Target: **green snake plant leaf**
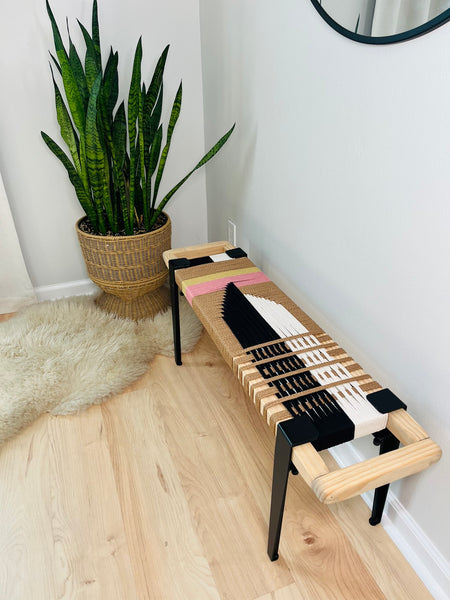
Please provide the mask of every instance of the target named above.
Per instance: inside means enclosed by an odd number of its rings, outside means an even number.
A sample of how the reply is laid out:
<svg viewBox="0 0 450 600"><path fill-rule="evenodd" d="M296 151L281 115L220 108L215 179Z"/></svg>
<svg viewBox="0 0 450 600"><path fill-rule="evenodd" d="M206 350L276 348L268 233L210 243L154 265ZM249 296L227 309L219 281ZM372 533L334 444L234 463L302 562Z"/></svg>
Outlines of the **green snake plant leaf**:
<svg viewBox="0 0 450 600"><path fill-rule="evenodd" d="M95 52L96 59L98 68L101 72L102 67L101 50L99 29L98 18L98 13L97 0L93 0L92 21L92 39L94 44Z"/></svg>
<svg viewBox="0 0 450 600"><path fill-rule="evenodd" d="M53 71L51 68L51 74L54 88L57 119L60 126L61 135L68 147L76 170L81 178L82 170L79 154L79 141L75 131L67 109L57 84L54 77ZM85 189L88 189L86 179L84 182Z"/></svg>
<svg viewBox="0 0 450 600"><path fill-rule="evenodd" d="M54 55L50 52L49 53L51 58L60 75L62 75L62 72L61 67L58 61Z"/></svg>
<svg viewBox="0 0 450 600"><path fill-rule="evenodd" d="M152 112L149 113L147 101L148 95L147 95L144 107L144 141L147 150L153 144L153 140L160 123L162 113L163 97L163 84L161 84L157 100ZM148 170L148 153L147 151L146 167Z"/></svg>
<svg viewBox="0 0 450 600"><path fill-rule="evenodd" d="M160 122L162 111L163 89L163 77L165 65L169 48L169 45L167 45L160 57L156 66L149 89L145 94L143 112L143 118L144 142L145 152L144 161L146 171L148 168L150 149L155 134ZM148 181L147 189L150 187L150 181ZM148 190L145 197L149 197Z"/></svg>
<svg viewBox="0 0 450 600"><path fill-rule="evenodd" d="M113 175L114 177L115 186L119 193L119 197L121 209L120 213L122 217L123 222L122 224L125 231L126 235L133 235L134 231L133 226L133 218L129 218L127 197L126 188L126 182L124 173L115 166Z"/></svg>
<svg viewBox="0 0 450 600"><path fill-rule="evenodd" d="M162 111L163 86L161 83L160 91L156 104L144 131L144 137L146 145L145 166L147 180L146 193L144 199L145 204L148 206L148 212L152 208L151 201L152 178L156 169L160 156L162 140L162 125L160 125L160 120Z"/></svg>
<svg viewBox="0 0 450 600"><path fill-rule="evenodd" d="M112 130L112 140L114 151L115 160L113 160L113 173L115 188L119 193L123 226L127 235L133 235L133 213L130 214L129 207L127 185L124 168L126 157L127 128L124 102L122 101L117 110L114 118Z"/></svg>
<svg viewBox="0 0 450 600"><path fill-rule="evenodd" d="M143 163L141 166L141 170L145 177L147 184L147 174L146 169L148 164L149 156L149 152L150 148L148 132L149 129L148 124L151 116L146 109L146 87L144 82L142 85L142 109L140 127L142 127L143 149ZM146 189L148 187L146 184Z"/></svg>
<svg viewBox="0 0 450 600"><path fill-rule="evenodd" d="M73 73L83 100L84 109L86 110L88 102L89 96L85 73L80 59L78 55L77 51L73 43L69 33L69 53L68 57L70 66Z"/></svg>
<svg viewBox="0 0 450 600"><path fill-rule="evenodd" d="M113 187L114 177L113 179L114 166L113 164L111 173L111 162L106 151L104 154L104 170L105 176L103 182L103 190L104 206L110 222L111 231L114 233L118 233L118 196Z"/></svg>
<svg viewBox="0 0 450 600"><path fill-rule="evenodd" d="M139 140L137 140L135 152L135 159L134 182L134 214L136 223L141 227L143 223L143 199L141 181L140 156L140 151Z"/></svg>
<svg viewBox="0 0 450 600"><path fill-rule="evenodd" d="M74 78L79 90L83 103L84 114L85 112L86 114L89 97L89 93L87 85L86 78L80 58L71 38L68 23L67 28L69 43L69 62ZM79 149L81 169L81 175L86 188L88 190L89 184L87 170L85 144L85 132L80 130L80 138Z"/></svg>
<svg viewBox="0 0 450 600"><path fill-rule="evenodd" d="M87 86L90 93L94 83L99 73L101 73L101 65L98 64L97 53L94 42L92 38L86 29L83 24L78 21L79 26L82 32L85 42L86 46L85 63L85 70Z"/></svg>
<svg viewBox="0 0 450 600"><path fill-rule="evenodd" d="M118 53L111 48L107 63L105 68L101 94L102 101L104 104L108 115L110 115L112 121L112 114L117 103L119 91L118 74Z"/></svg>
<svg viewBox="0 0 450 600"><path fill-rule="evenodd" d="M113 164L116 160L116 154L113 139L113 112L118 96L118 73L117 69L118 63L118 54L111 49L105 70L98 98L98 109L100 113L101 121L101 132L105 139L108 150L112 158Z"/></svg>
<svg viewBox="0 0 450 600"><path fill-rule="evenodd" d="M156 169L159 160L162 141L162 134L163 136L162 128L161 124L155 134L151 148L150 152L148 170L150 178L154 173Z"/></svg>
<svg viewBox="0 0 450 600"><path fill-rule="evenodd" d="M138 179L141 183L142 193L141 199L142 203L143 220L146 227L149 221L150 216L147 203L143 199L147 197L147 179L145 167L146 159L146 149L144 143L144 105L146 97L146 93L145 84L142 87L139 99L138 122L139 167L139 172Z"/></svg>
<svg viewBox="0 0 450 600"><path fill-rule="evenodd" d="M153 195L152 208L155 206L156 200L165 166L171 143L173 132L181 110L182 96L182 83L180 82L172 108L167 134L166 144L162 152L156 177Z"/></svg>
<svg viewBox="0 0 450 600"><path fill-rule="evenodd" d="M144 135L145 157L145 164L147 170L148 168L149 156L149 152L155 134L160 122L162 111L163 89L163 77L165 65L169 48L169 45L167 45L157 62L150 86L145 96L144 105ZM150 188L150 181L147 187ZM146 197L149 197L147 191Z"/></svg>
<svg viewBox="0 0 450 600"><path fill-rule="evenodd" d="M55 47L58 60L61 68L61 72L68 105L75 125L81 136L84 136L85 122L85 117L84 102L78 86L76 78L72 70L67 53L63 44L59 30L49 4L48 0L46 0L47 11L51 22Z"/></svg>
<svg viewBox="0 0 450 600"><path fill-rule="evenodd" d="M109 173L107 169L107 163L104 149L100 139L97 123L97 100L100 88L102 77L100 72L93 85L89 101L86 119L86 154L89 178L97 211L100 232L106 234L106 227L103 216L103 207L104 205L111 229L114 225L114 218L111 200L107 191L106 181L109 183Z"/></svg>
<svg viewBox="0 0 450 600"><path fill-rule="evenodd" d="M127 129L124 103L123 100L117 109L113 124L113 144L115 149L117 165L122 169L124 164L126 151L126 145Z"/></svg>
<svg viewBox="0 0 450 600"><path fill-rule="evenodd" d="M142 52L142 41L140 37L135 52L128 101L128 129L130 153L130 185L129 196L130 212L134 215L135 187L135 180L134 175L136 167L136 147L137 123L139 112L139 107L141 100L141 74Z"/></svg>
<svg viewBox="0 0 450 600"><path fill-rule="evenodd" d="M157 208L153 213L149 226L151 228L164 208L167 203L176 192L195 171L207 163L225 144L235 128L235 124L233 124L229 131L223 136L220 139L204 156L197 164L175 187L170 190L166 196L162 199Z"/></svg>
<svg viewBox="0 0 450 600"><path fill-rule="evenodd" d="M151 179L156 169L160 156L163 132L162 131L162 125L160 125L154 136L149 155L149 161L147 167L147 186L145 202L149 205L151 200Z"/></svg>
<svg viewBox="0 0 450 600"><path fill-rule="evenodd" d="M63 164L67 171L69 178L75 189L76 194L81 205L93 226L93 227L97 228L97 215L89 193L87 193L83 183L79 175L70 160L58 144L53 141L45 132L41 132L42 138L53 153Z"/></svg>
<svg viewBox="0 0 450 600"><path fill-rule="evenodd" d="M150 214L151 202L152 178L159 160L161 148L162 132L162 125L160 125L160 120L162 112L163 84L161 83L157 101L152 112L149 117L144 118L144 133L145 155L146 189L145 195L143 200L145 204L148 214ZM159 128L159 133L157 133Z"/></svg>
<svg viewBox="0 0 450 600"><path fill-rule="evenodd" d="M146 97L146 111L152 111L157 98L161 88L163 81L163 77L165 66L166 61L169 49L169 44L163 51L159 59L154 72Z"/></svg>

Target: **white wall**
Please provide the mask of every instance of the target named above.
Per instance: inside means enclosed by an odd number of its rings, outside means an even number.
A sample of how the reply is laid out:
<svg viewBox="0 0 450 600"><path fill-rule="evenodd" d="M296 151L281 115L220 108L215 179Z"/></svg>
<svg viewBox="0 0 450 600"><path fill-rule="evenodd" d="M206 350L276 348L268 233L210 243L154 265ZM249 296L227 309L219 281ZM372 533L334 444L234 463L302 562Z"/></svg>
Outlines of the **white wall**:
<svg viewBox="0 0 450 600"><path fill-rule="evenodd" d="M444 557L450 557L448 502L450 494L450 404L448 392L449 353L450 159L450 24L418 39L401 44L380 47L358 44L338 35L320 17L308 0L250 2L242 0L200 0L206 134L207 143L213 140L209 126L237 120L236 131L220 161L207 168L209 240L226 238L226 220L230 217L237 223L237 240L255 262L324 327L371 373L407 403L411 413L443 448L444 458L429 470L392 486L398 499ZM366 456L375 452L368 443L358 447Z"/></svg>
<svg viewBox="0 0 450 600"><path fill-rule="evenodd" d="M28 270L34 286L44 286L82 279L87 276L73 225L83 213L63 167L47 148L40 136L41 129L58 140L59 130L55 115L53 93L48 61L48 50L54 51L50 25L43 0L17 0L2 5L0 24L0 167ZM105 60L111 44L118 51L122 77L121 97L127 97L130 73L135 46L139 37L143 35L143 75L148 83L157 59L167 43L172 44L166 69L165 92L167 100L171 104L180 80L183 79L183 107L175 132L161 191L168 191L202 156L204 149L203 115L198 0L127 0L99 0L100 31ZM206 234L206 212L205 175L199 170L172 199L167 208L173 222L173 244L177 246L204 241ZM92 0L53 0L51 4L61 30L65 32L65 16L69 17L73 38L77 37L76 17L90 29Z"/></svg>

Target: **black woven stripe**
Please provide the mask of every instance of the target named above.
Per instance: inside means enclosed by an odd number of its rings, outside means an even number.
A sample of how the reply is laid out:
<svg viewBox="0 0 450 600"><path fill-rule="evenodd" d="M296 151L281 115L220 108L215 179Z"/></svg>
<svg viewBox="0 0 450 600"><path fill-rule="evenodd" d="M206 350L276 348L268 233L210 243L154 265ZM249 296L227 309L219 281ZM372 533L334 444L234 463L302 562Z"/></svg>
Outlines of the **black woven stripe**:
<svg viewBox="0 0 450 600"><path fill-rule="evenodd" d="M222 315L225 321L243 348L249 347L278 339L280 337L252 305L241 291L233 283L226 285L222 309Z"/></svg>
<svg viewBox="0 0 450 600"><path fill-rule="evenodd" d="M204 264L212 263L213 261L210 256L204 256L206 257L201 257L190 259L189 258L190 266L196 266Z"/></svg>
<svg viewBox="0 0 450 600"><path fill-rule="evenodd" d="M267 342L279 339L279 335L265 320L239 289L232 282L226 286L223 303L222 316L243 348L261 344L266 345L248 353L255 359L255 366L265 379L285 375L267 384L276 389L278 398L286 398L283 404L294 417L305 413L318 429L320 437L313 443L318 451L353 439L355 430L353 422L343 411L331 394L326 390L309 394L295 400L288 400L289 396L309 390L313 390L321 385L309 370L293 376L292 371L304 369L306 364L296 355L285 357L291 349L283 342L267 345ZM264 364L257 363L268 358L274 359Z"/></svg>
<svg viewBox="0 0 450 600"><path fill-rule="evenodd" d="M355 427L353 422L339 406L329 392L323 390L300 398L295 400L289 400L282 403L289 411L294 418L301 414L307 414L319 432L318 439L313 442L314 447L319 451L354 439ZM307 412L302 411L302 407ZM315 407L311 410L311 406Z"/></svg>

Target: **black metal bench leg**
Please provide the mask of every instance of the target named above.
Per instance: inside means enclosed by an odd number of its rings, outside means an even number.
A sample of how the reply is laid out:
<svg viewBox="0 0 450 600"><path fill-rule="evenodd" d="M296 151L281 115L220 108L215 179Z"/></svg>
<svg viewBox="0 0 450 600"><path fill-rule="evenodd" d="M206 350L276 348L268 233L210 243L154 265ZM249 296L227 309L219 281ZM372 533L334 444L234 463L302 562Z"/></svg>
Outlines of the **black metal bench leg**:
<svg viewBox="0 0 450 600"><path fill-rule="evenodd" d="M291 461L292 449L294 447L313 440L317 438L318 433L316 428L312 424L308 417L304 416L278 423L275 445L273 472L270 517L269 523L268 552L270 559L273 561L278 559L278 551L283 517L289 473L298 474L298 471Z"/></svg>
<svg viewBox="0 0 450 600"><path fill-rule="evenodd" d="M369 519L370 526L380 524L389 488L389 484L387 484L375 489L373 505L371 517ZM392 433L387 430L382 431L374 434L374 444L380 446L380 455L398 449L400 442Z"/></svg>
<svg viewBox="0 0 450 600"><path fill-rule="evenodd" d="M292 444L282 429L278 427L275 446L272 486L271 506L269 526L268 549L269 558L273 561L278 559L278 552L285 501L287 486L291 463Z"/></svg>
<svg viewBox="0 0 450 600"><path fill-rule="evenodd" d="M181 354L180 324L179 303L179 291L175 279L175 269L188 267L190 262L185 259L175 259L169 261L169 277L172 313L173 334L174 344L174 354L176 365L182 365Z"/></svg>

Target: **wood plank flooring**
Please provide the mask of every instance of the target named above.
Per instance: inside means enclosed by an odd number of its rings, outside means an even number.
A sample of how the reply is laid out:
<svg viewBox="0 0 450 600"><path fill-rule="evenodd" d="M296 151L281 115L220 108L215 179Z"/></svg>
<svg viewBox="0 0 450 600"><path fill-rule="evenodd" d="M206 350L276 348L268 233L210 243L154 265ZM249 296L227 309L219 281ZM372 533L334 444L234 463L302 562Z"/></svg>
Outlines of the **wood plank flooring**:
<svg viewBox="0 0 450 600"><path fill-rule="evenodd" d="M369 510L359 497L329 508L319 503L300 477L290 477L279 560L271 564L266 553L273 447L273 437L248 401L207 335L203 335L195 351L183 357L183 367L177 367L171 358L156 356L145 376L125 392L76 416L56 417L45 415L0 450L0 598L7 600L46 600L74 598L84 600L430 600L431 596L380 526L373 528L368 525ZM325 461L333 461L327 453L322 453Z"/></svg>

